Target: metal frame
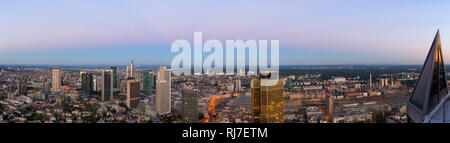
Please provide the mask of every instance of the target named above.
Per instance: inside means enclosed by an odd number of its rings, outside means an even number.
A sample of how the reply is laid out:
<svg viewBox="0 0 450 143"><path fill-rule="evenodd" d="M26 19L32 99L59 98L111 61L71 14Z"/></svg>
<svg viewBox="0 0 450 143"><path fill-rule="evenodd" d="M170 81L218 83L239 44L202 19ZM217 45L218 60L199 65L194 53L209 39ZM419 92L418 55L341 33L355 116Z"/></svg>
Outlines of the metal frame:
<svg viewBox="0 0 450 143"><path fill-rule="evenodd" d="M446 95L439 103L430 113L431 114L426 115L423 123L429 123L433 117L437 112L445 103L450 96L450 93ZM443 110L444 113L443 120L445 123L445 106Z"/></svg>

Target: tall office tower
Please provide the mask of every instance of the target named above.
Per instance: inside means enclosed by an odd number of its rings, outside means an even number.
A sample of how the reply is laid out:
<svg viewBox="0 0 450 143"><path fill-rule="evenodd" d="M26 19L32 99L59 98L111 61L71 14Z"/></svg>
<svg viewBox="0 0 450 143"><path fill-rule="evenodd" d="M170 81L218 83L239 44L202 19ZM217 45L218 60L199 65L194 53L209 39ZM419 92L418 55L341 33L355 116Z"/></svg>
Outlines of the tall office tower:
<svg viewBox="0 0 450 143"><path fill-rule="evenodd" d="M112 73L113 87L115 89L120 87L119 85L120 81L119 83L119 77L117 75L117 68L116 66L112 66L110 69L111 73Z"/></svg>
<svg viewBox="0 0 450 143"><path fill-rule="evenodd" d="M143 81L142 74L140 70L136 70L134 73L134 79L140 83L139 91L142 91L143 90L143 86L142 81Z"/></svg>
<svg viewBox="0 0 450 143"><path fill-rule="evenodd" d="M140 94L140 89L139 91L140 86L140 82L133 79L129 79L128 81L127 79L127 97L126 104L127 102L127 107L131 109L132 108L136 108L139 102Z"/></svg>
<svg viewBox="0 0 450 143"><path fill-rule="evenodd" d="M393 88L394 85L394 81L392 73L391 75L391 85Z"/></svg>
<svg viewBox="0 0 450 143"><path fill-rule="evenodd" d="M42 92L46 93L46 94L50 92L50 83L46 77L42 76L41 78L40 76L41 85L42 83L41 88Z"/></svg>
<svg viewBox="0 0 450 143"><path fill-rule="evenodd" d="M331 119L334 113L334 100L331 96L329 97L328 98L328 115L330 119Z"/></svg>
<svg viewBox="0 0 450 143"><path fill-rule="evenodd" d="M163 114L172 112L171 111L171 71L165 68L167 67L161 65L160 70L158 73L157 85L156 90L156 109L158 114Z"/></svg>
<svg viewBox="0 0 450 143"><path fill-rule="evenodd" d="M438 31L432 45L425 60L420 76L417 82L411 97L407 105L407 115L410 121L418 123L450 123L450 104L448 101L449 96L447 86L447 78L443 56L440 37L439 30Z"/></svg>
<svg viewBox="0 0 450 143"><path fill-rule="evenodd" d="M181 93L182 93L182 120L186 123L196 123L198 119L198 104L197 102L198 98L197 91L196 91L192 89L183 89Z"/></svg>
<svg viewBox="0 0 450 143"><path fill-rule="evenodd" d="M109 70L104 70L102 74L103 78L103 82L102 95L102 101L112 101L113 99L113 87L112 72Z"/></svg>
<svg viewBox="0 0 450 143"><path fill-rule="evenodd" d="M369 79L369 88L372 89L372 74L370 72Z"/></svg>
<svg viewBox="0 0 450 143"><path fill-rule="evenodd" d="M20 94L27 95L27 84L26 80L22 81L17 82L17 92Z"/></svg>
<svg viewBox="0 0 450 143"><path fill-rule="evenodd" d="M97 79L93 79L93 91L97 91L98 89L98 85L97 87L98 82L97 84Z"/></svg>
<svg viewBox="0 0 450 143"><path fill-rule="evenodd" d="M52 74L52 92L60 92L61 84L61 71L57 69L53 69Z"/></svg>
<svg viewBox="0 0 450 143"><path fill-rule="evenodd" d="M260 74L258 78L253 78L251 81L252 108L253 120L256 123L284 123L284 91L283 93L284 84L282 79L276 80L270 80L270 73L266 74ZM269 86L273 84L275 86Z"/></svg>
<svg viewBox="0 0 450 143"><path fill-rule="evenodd" d="M239 78L237 81L236 79L235 88L236 92L240 92L241 88L241 82Z"/></svg>
<svg viewBox="0 0 450 143"><path fill-rule="evenodd" d="M152 84L153 89L157 90L156 89L156 84L157 78L157 74L153 74L153 86Z"/></svg>
<svg viewBox="0 0 450 143"><path fill-rule="evenodd" d="M91 73L82 72L80 73L81 75L81 82L82 84L81 89L83 93L84 94L88 95L92 94L93 90L93 74Z"/></svg>
<svg viewBox="0 0 450 143"><path fill-rule="evenodd" d="M153 82L153 73L149 72L150 73L144 73L143 76L143 86L144 96L150 96L152 94Z"/></svg>
<svg viewBox="0 0 450 143"><path fill-rule="evenodd" d="M131 77L130 72L130 67L128 66L126 66L126 78Z"/></svg>
<svg viewBox="0 0 450 143"><path fill-rule="evenodd" d="M131 60L131 65L129 66L127 66L127 70L126 73L127 77L135 77L135 69L136 71L134 64L133 57Z"/></svg>

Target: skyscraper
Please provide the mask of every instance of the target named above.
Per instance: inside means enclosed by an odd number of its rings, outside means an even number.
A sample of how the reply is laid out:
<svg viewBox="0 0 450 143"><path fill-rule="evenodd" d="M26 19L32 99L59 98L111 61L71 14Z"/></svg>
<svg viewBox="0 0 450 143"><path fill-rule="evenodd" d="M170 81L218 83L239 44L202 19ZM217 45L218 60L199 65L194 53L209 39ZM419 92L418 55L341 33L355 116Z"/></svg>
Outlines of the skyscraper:
<svg viewBox="0 0 450 143"><path fill-rule="evenodd" d="M394 79L392 73L391 75L391 85L393 88L394 84Z"/></svg>
<svg viewBox="0 0 450 143"><path fill-rule="evenodd" d="M129 66L127 66L126 73L127 78L130 77L135 77L135 69L136 71L134 64L133 57L131 60L131 65Z"/></svg>
<svg viewBox="0 0 450 143"><path fill-rule="evenodd" d="M284 91L283 93L284 84L282 79L274 80L269 79L271 74L270 73L266 74L260 74L259 78L253 78L251 81L252 108L253 119L254 123L284 123ZM275 86L269 86L273 84Z"/></svg>
<svg viewBox="0 0 450 143"><path fill-rule="evenodd" d="M26 80L22 81L17 82L17 90L19 94L27 95L27 84Z"/></svg>
<svg viewBox="0 0 450 143"><path fill-rule="evenodd" d="M239 93L241 90L241 81L239 78L237 81L236 79L235 91Z"/></svg>
<svg viewBox="0 0 450 143"><path fill-rule="evenodd" d="M126 78L132 77L131 76L130 71L130 67L128 66L126 66Z"/></svg>
<svg viewBox="0 0 450 143"><path fill-rule="evenodd" d="M369 77L369 89L372 89L372 74L370 72Z"/></svg>
<svg viewBox="0 0 450 143"><path fill-rule="evenodd" d="M150 96L152 94L153 82L153 73L149 73L151 72L147 73L144 73L143 78L143 87L144 95L146 96Z"/></svg>
<svg viewBox="0 0 450 143"><path fill-rule="evenodd" d="M114 89L121 87L119 85L120 81L119 83L119 77L117 75L117 68L116 66L112 66L110 69L112 74L113 86Z"/></svg>
<svg viewBox="0 0 450 143"><path fill-rule="evenodd" d="M46 94L50 92L50 83L46 77L42 76L43 77L40 77L41 84L42 84L41 88L42 92L44 92Z"/></svg>
<svg viewBox="0 0 450 143"><path fill-rule="evenodd" d="M93 90L93 75L92 73L82 72L80 73L81 77L81 81L82 85L81 87L83 94L89 95L92 94Z"/></svg>
<svg viewBox="0 0 450 143"><path fill-rule="evenodd" d="M328 98L328 115L330 119L333 118L334 110L334 100L331 96L329 97Z"/></svg>
<svg viewBox="0 0 450 143"><path fill-rule="evenodd" d="M154 74L153 77L153 83L152 88L156 90L157 74Z"/></svg>
<svg viewBox="0 0 450 143"><path fill-rule="evenodd" d="M52 92L59 92L61 87L61 71L57 69L53 69L52 74Z"/></svg>
<svg viewBox="0 0 450 143"><path fill-rule="evenodd" d="M139 91L140 86L140 82L137 81L133 79L129 79L131 80L127 80L127 101L126 99L127 107L130 108L136 108L139 102L140 90Z"/></svg>
<svg viewBox="0 0 450 143"><path fill-rule="evenodd" d="M134 75L133 73L134 77L133 78L140 83L139 90L140 91L144 90L143 89L143 84L141 84L143 80L141 71L139 70L135 70Z"/></svg>
<svg viewBox="0 0 450 143"><path fill-rule="evenodd" d="M171 111L171 71L165 68L167 67L161 65L160 70L158 73L157 85L156 90L157 91L156 96L156 109L158 114L163 114L172 112Z"/></svg>
<svg viewBox="0 0 450 143"><path fill-rule="evenodd" d="M113 100L113 85L112 74L110 70L104 70L102 74L103 79L102 96L102 101L108 101Z"/></svg>
<svg viewBox="0 0 450 143"><path fill-rule="evenodd" d="M435 38L426 58L419 78L414 89L407 106L407 114L409 119L414 122L419 123L450 123L450 103L448 103L447 74L446 75L439 31L436 34Z"/></svg>
<svg viewBox="0 0 450 143"><path fill-rule="evenodd" d="M196 91L192 89L183 89L182 92L182 120L186 123L196 123L198 118L198 105L197 100L198 98L197 91Z"/></svg>
<svg viewBox="0 0 450 143"><path fill-rule="evenodd" d="M98 85L97 87L98 82L97 84L97 79L93 79L93 91L98 91Z"/></svg>

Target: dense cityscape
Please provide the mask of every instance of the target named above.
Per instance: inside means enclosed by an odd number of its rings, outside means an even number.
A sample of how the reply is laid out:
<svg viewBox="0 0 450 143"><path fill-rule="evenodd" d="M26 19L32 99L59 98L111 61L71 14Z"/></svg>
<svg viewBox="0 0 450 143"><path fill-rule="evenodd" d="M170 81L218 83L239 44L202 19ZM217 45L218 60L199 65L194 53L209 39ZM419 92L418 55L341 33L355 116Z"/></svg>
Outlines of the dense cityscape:
<svg viewBox="0 0 450 143"><path fill-rule="evenodd" d="M186 1L182 0L66 0L62 1L35 0L31 1L0 1L0 133L3 138L13 140L95 142L196 142L255 142L260 143L299 142L309 139L325 142L352 142L357 137L376 142L417 140L448 133L440 131L450 127L450 108L450 59L446 54L450 53L450 15L450 1L441 0L433 1L413 0L401 1L370 0L366 1L304 0L273 1L269 0Z"/></svg>
<svg viewBox="0 0 450 143"><path fill-rule="evenodd" d="M34 65L0 65L0 122L5 123L407 123L406 105L419 75L421 66L383 65L301 66L280 66L280 79L276 85L271 87L263 86L264 75L241 71L233 75L229 75L210 73L176 76L171 74L171 69L165 66L136 66L131 58L131 64L124 66L68 66ZM256 102L262 99L266 102Z"/></svg>

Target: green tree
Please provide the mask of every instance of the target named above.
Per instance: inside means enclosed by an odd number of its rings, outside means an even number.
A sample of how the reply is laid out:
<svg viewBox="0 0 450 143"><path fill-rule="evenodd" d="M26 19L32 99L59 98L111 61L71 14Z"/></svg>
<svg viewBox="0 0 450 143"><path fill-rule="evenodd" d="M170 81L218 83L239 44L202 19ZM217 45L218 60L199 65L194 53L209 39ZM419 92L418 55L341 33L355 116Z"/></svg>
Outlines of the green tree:
<svg viewBox="0 0 450 143"><path fill-rule="evenodd" d="M286 86L288 89L292 89L293 85L293 79L289 78L286 80Z"/></svg>
<svg viewBox="0 0 450 143"><path fill-rule="evenodd" d="M42 115L40 114L36 114L33 116L33 120L37 120L41 121L42 119Z"/></svg>

